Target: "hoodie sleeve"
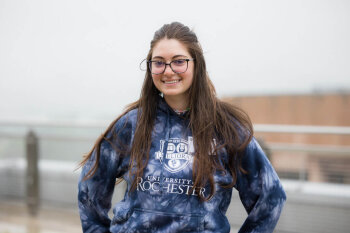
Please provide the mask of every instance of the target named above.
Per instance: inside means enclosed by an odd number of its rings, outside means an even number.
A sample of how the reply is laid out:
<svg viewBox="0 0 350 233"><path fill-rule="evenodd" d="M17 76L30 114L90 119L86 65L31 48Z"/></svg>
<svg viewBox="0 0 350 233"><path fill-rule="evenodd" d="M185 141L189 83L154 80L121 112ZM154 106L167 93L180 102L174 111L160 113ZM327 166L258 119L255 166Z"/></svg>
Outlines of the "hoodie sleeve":
<svg viewBox="0 0 350 233"><path fill-rule="evenodd" d="M282 210L286 197L285 193L278 177L275 171L254 137L246 149L242 161L242 166L245 171L247 171L247 174L239 172L237 179L237 183L236 187L239 192L240 199L248 214L246 219L239 231L239 233L266 233L273 232Z"/></svg>
<svg viewBox="0 0 350 233"><path fill-rule="evenodd" d="M114 190L116 179L117 178L122 176L124 170L121 165L122 160L120 155L108 141L102 139L100 150L99 165L94 175L90 178L86 180L83 179L93 166L96 159L96 149L90 158L83 167L78 184L78 203L82 228L84 233L102 233L109 232L110 223L111 221L108 215L108 213L111 207L111 201Z"/></svg>

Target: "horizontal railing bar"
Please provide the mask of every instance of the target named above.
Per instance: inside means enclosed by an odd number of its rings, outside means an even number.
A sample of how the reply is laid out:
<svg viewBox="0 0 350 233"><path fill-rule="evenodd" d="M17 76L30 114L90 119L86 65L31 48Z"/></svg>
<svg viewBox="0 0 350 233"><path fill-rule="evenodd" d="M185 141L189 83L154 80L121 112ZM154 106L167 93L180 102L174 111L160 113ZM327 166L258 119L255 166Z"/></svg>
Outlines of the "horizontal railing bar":
<svg viewBox="0 0 350 233"><path fill-rule="evenodd" d="M290 133L311 134L327 134L346 135L350 135L350 127L344 126L321 126L299 125L291 125L271 124L254 124L254 128L255 132L266 133Z"/></svg>
<svg viewBox="0 0 350 233"><path fill-rule="evenodd" d="M70 136L72 135L62 136L48 135L36 134L37 137L41 140L48 140L67 141L88 141L95 140L97 139L99 135L95 136ZM25 139L25 136L27 136L22 134L8 133L0 133L0 138L13 139Z"/></svg>
<svg viewBox="0 0 350 233"><path fill-rule="evenodd" d="M325 154L329 155L331 153L341 155L350 155L350 147L348 146L337 146L331 145L333 146L325 145L307 145L301 144L281 143L267 143L267 148L273 151L282 151L301 152L316 153L321 154Z"/></svg>
<svg viewBox="0 0 350 233"><path fill-rule="evenodd" d="M7 120L5 121L0 121L0 126L22 127L26 127L33 128L37 127L54 128L107 128L109 124L108 122L100 121L79 122L65 121L60 121L32 120L25 120L21 121L11 120Z"/></svg>
<svg viewBox="0 0 350 233"><path fill-rule="evenodd" d="M0 138L13 139L25 139L25 135L18 133L1 133L0 131Z"/></svg>

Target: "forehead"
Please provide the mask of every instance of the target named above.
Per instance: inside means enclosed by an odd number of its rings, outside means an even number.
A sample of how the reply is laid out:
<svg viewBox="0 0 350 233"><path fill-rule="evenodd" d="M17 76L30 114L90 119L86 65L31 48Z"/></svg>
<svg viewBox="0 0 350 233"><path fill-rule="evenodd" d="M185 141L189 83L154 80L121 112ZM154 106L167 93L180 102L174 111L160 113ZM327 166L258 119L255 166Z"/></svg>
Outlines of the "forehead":
<svg viewBox="0 0 350 233"><path fill-rule="evenodd" d="M158 42L156 44L153 49L152 53L152 57L158 57L169 58L169 59L175 56L181 55L185 56L190 57L190 55L187 48L184 44L179 41L175 39L170 39L164 38L166 39L162 39Z"/></svg>

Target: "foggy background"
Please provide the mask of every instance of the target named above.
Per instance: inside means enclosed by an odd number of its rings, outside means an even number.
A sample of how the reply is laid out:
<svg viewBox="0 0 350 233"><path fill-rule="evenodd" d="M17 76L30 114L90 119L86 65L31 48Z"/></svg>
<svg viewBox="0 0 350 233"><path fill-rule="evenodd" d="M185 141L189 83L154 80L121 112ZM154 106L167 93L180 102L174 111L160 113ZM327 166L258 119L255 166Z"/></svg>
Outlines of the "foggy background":
<svg viewBox="0 0 350 233"><path fill-rule="evenodd" d="M95 120L109 121L115 118L127 104L138 99L145 71L139 70L139 63L145 58L154 32L164 24L174 21L179 21L187 25L196 32L204 50L209 74L217 90L219 97L242 95L280 94L324 92L342 92L350 89L350 2L345 0L331 1L324 0L266 1L171 1L90 1L83 0L64 1L9 1L0 1L0 120L65 120L81 122Z"/></svg>

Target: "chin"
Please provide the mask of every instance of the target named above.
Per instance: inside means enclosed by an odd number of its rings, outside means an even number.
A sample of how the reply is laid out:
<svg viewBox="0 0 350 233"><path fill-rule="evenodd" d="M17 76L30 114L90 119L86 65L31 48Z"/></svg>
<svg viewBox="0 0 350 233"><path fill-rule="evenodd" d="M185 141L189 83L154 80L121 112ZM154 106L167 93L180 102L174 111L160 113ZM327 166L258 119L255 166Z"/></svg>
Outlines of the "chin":
<svg viewBox="0 0 350 233"><path fill-rule="evenodd" d="M162 93L164 94L162 95L167 96L175 96L180 95L183 93L176 92L172 92L166 91Z"/></svg>

